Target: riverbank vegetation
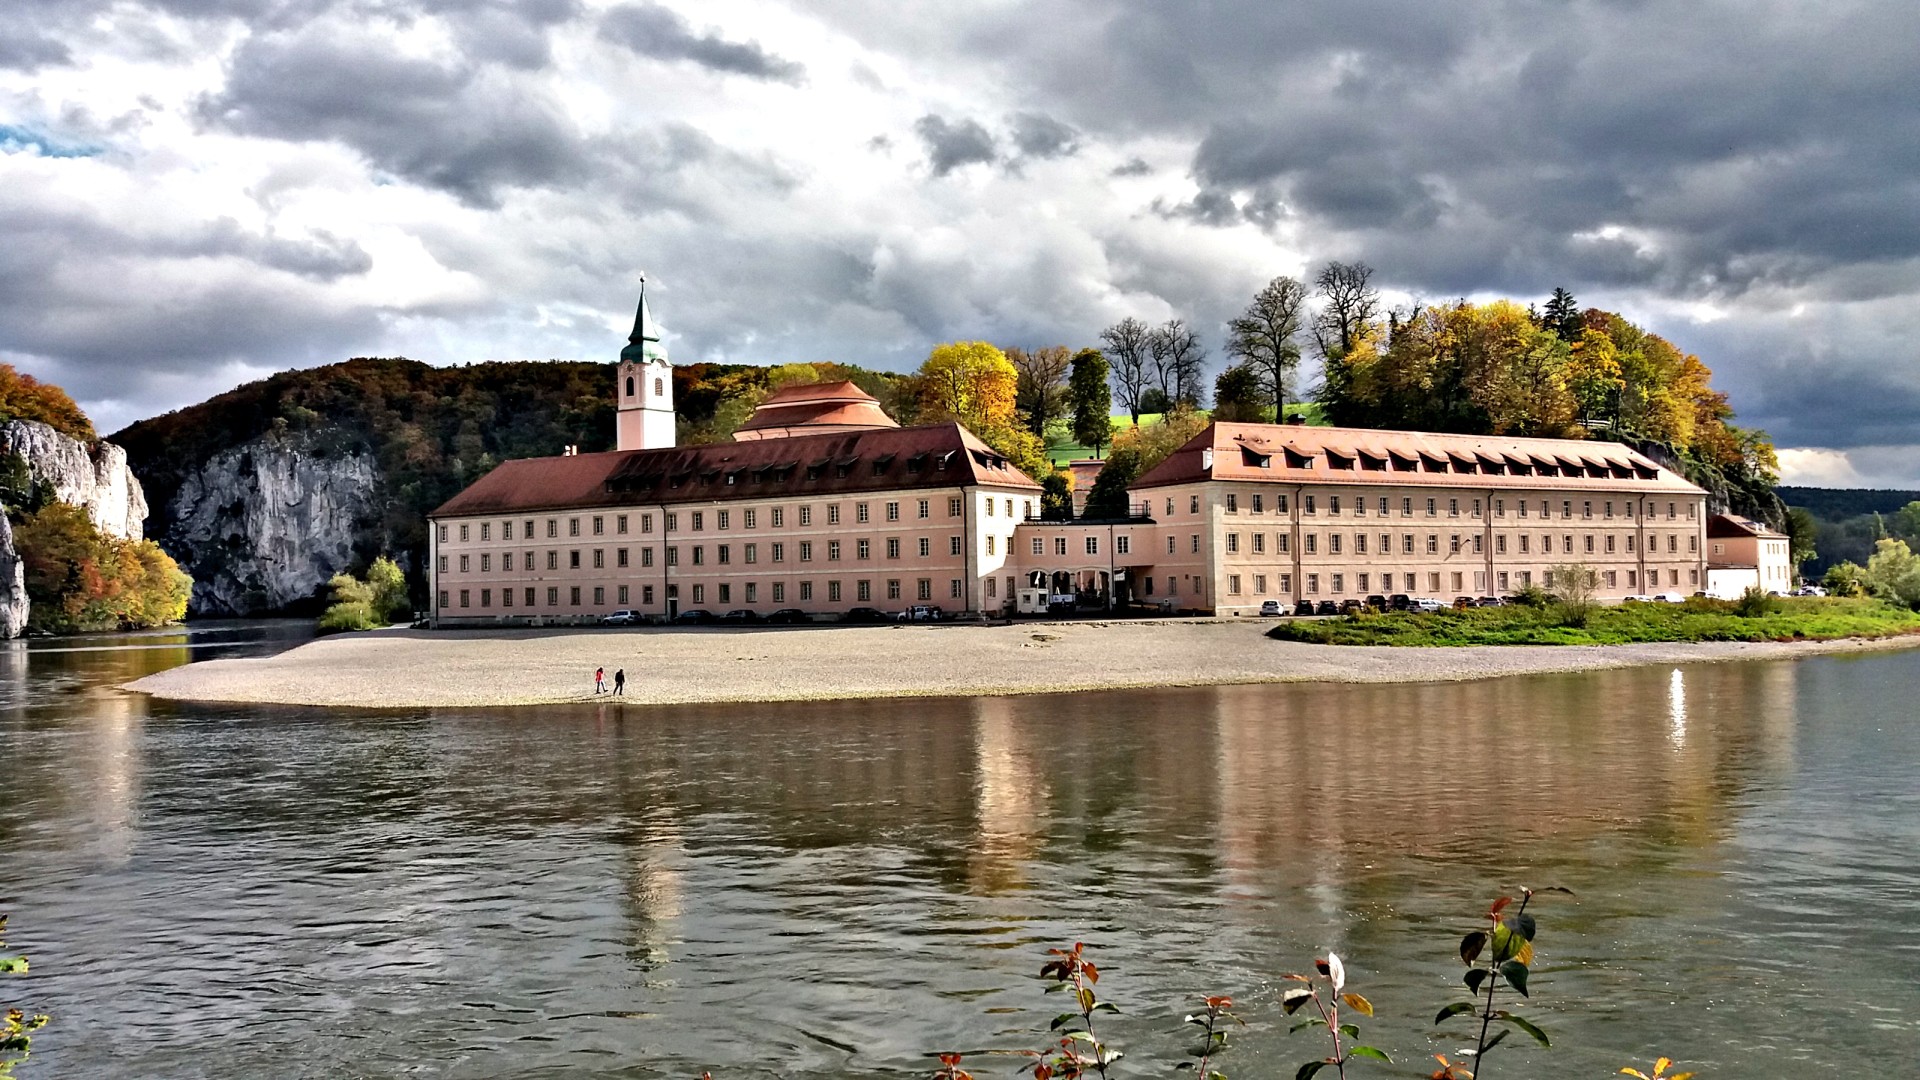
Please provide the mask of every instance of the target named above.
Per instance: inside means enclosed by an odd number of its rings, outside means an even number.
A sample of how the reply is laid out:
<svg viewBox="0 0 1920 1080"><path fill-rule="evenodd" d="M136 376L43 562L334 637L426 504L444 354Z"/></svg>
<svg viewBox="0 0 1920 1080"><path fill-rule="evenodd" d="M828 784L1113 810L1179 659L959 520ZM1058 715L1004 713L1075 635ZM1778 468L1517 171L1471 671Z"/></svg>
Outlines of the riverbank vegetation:
<svg viewBox="0 0 1920 1080"><path fill-rule="evenodd" d="M158 626L184 619L193 581L154 541L125 539L101 533L82 508L51 501L14 522L14 543L23 563L29 606L28 628L41 633L64 633Z"/></svg>
<svg viewBox="0 0 1920 1080"><path fill-rule="evenodd" d="M373 561L364 580L348 573L336 574L329 582L332 602L318 621L318 629L323 633L379 629L410 616L409 594L403 571L392 559L382 555Z"/></svg>
<svg viewBox="0 0 1920 1080"><path fill-rule="evenodd" d="M0 1021L0 1080L13 1080L15 1067L29 1058L33 1033L49 1022L47 1015L30 1015L20 1008L6 1007ZM0 914L0 974L27 974L28 962L26 957L4 952L7 915Z"/></svg>
<svg viewBox="0 0 1920 1080"><path fill-rule="evenodd" d="M1520 605L1420 613L1398 612L1300 620L1278 624L1267 632L1272 639L1318 644L1450 647L1485 645L1593 645L1659 642L1747 642L1876 638L1920 633L1920 613L1873 598L1765 597L1732 601L1695 597L1679 604L1638 602L1594 606L1572 618L1555 602L1536 607Z"/></svg>

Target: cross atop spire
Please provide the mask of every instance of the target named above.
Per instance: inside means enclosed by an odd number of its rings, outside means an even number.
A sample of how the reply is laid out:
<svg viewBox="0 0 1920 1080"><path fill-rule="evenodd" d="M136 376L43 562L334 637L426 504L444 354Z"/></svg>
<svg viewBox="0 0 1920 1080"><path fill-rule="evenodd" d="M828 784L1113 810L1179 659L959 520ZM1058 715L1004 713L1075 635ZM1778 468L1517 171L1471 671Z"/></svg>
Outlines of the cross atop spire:
<svg viewBox="0 0 1920 1080"><path fill-rule="evenodd" d="M621 351L622 362L649 362L668 363L668 359L646 301L646 279L643 272L640 276L640 293L635 322L627 347Z"/></svg>

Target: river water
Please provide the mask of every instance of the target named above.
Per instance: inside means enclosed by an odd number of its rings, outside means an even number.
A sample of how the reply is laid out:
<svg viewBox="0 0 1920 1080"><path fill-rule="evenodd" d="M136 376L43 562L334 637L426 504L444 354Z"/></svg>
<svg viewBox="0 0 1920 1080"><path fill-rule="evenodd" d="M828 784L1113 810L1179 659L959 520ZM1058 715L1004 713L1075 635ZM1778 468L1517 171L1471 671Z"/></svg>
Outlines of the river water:
<svg viewBox="0 0 1920 1080"><path fill-rule="evenodd" d="M1356 1066L1355 1075L1420 1076L1467 1040L1467 1027L1431 1028L1438 1007L1459 998L1456 943L1491 898L1519 885L1565 885L1578 895L1542 897L1529 1016L1555 1038L1551 1051L1508 1041L1487 1061L1484 1077L1604 1077L1667 1053L1711 1078L1920 1076L1920 653L1633 670L1447 685L1240 687L1027 698L646 709L632 706L347 713L153 704L110 685L174 663L285 647L295 630L221 627L0 649L0 906L33 973L0 982L0 998L54 1014L22 1077L699 1077L926 1075L931 1051L962 1048L980 1076L1010 1076L1058 1008L1035 978L1047 946L1085 940L1104 970L1099 992L1124 1010L1104 1030L1127 1053L1116 1075L1165 1076L1180 1055L1180 1016L1201 992L1232 994L1247 1021L1225 1063L1234 1078L1283 1077L1324 1050L1276 1008L1279 978L1332 948L1379 1011L1364 1033L1401 1064Z"/></svg>

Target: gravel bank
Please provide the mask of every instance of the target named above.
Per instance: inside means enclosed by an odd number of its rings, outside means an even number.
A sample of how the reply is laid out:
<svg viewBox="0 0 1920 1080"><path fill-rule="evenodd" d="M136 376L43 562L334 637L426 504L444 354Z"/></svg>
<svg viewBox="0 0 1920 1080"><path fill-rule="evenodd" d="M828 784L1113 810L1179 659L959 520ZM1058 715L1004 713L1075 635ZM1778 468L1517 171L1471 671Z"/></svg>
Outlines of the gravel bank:
<svg viewBox="0 0 1920 1080"><path fill-rule="evenodd" d="M126 684L125 688L167 699L374 708L500 706L573 702L591 698L594 667L627 671L627 695L635 705L929 696L1025 694L1128 687L1289 682L1427 682L1644 665L1780 658L1918 646L1920 638L1780 643L1712 643L1444 648L1343 647L1274 641L1262 636L1267 624L1252 620L1158 620L1108 623L1025 623L1009 626L864 626L743 629L622 629L417 632L397 630L329 637L268 658L210 660L175 668Z"/></svg>

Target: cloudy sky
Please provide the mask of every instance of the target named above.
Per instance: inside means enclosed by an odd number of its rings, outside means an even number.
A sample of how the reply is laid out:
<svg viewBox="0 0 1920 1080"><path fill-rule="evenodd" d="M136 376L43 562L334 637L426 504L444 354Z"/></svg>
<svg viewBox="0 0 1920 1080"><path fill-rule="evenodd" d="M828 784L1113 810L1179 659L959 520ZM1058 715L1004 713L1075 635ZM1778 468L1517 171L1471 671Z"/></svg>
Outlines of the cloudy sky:
<svg viewBox="0 0 1920 1080"><path fill-rule="evenodd" d="M1556 285L1643 322L1708 361L1742 417L1776 437L1790 481L1920 487L1920 5L1910 0L1291 0L970 0L705 0L12 0L0 40L0 359L69 387L107 431L273 371L364 355L405 355L435 363L545 357L611 359L623 342L642 269L674 358L770 363L824 358L906 369L943 339L1082 346L1118 317L1190 319L1219 359L1220 324L1274 274L1305 276L1329 258L1366 260L1395 300L1544 296Z"/></svg>

